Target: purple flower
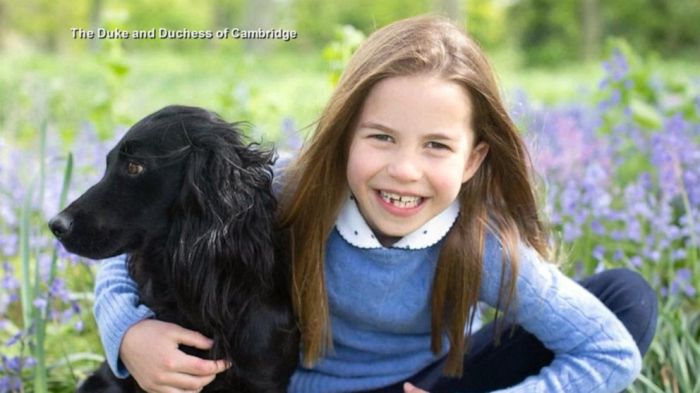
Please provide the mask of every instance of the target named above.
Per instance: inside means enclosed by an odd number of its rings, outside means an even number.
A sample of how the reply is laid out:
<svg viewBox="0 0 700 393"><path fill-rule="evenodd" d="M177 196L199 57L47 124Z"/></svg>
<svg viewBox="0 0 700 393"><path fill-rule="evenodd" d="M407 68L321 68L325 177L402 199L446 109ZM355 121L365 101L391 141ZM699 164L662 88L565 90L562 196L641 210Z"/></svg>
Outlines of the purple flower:
<svg viewBox="0 0 700 393"><path fill-rule="evenodd" d="M611 239L616 241L620 241L626 238L625 235L623 235L622 231L616 230L615 230L610 233L610 237Z"/></svg>
<svg viewBox="0 0 700 393"><path fill-rule="evenodd" d="M48 277L50 272L52 257L47 254L43 253L38 256L39 267L40 273L41 278L44 282L48 280ZM44 246L41 248L46 248L48 245L48 239L44 236Z"/></svg>
<svg viewBox="0 0 700 393"><path fill-rule="evenodd" d="M685 259L687 254L685 249L681 248L678 249L674 250L673 249L671 256L672 261L677 261Z"/></svg>
<svg viewBox="0 0 700 393"><path fill-rule="evenodd" d="M53 282L49 291L50 297L57 298L65 302L69 300L69 293L66 287L64 279L59 278L55 278Z"/></svg>
<svg viewBox="0 0 700 393"><path fill-rule="evenodd" d="M572 242L582 236L581 226L574 223L566 222L563 227L563 236L564 240L568 242Z"/></svg>
<svg viewBox="0 0 700 393"><path fill-rule="evenodd" d="M626 238L633 241L638 242L642 239L642 235L640 221L635 218L630 218L627 224Z"/></svg>
<svg viewBox="0 0 700 393"><path fill-rule="evenodd" d="M614 254L613 256L613 260L618 261L622 261L624 257L624 252L620 249L616 249Z"/></svg>
<svg viewBox="0 0 700 393"><path fill-rule="evenodd" d="M13 256L17 253L18 245L18 238L17 234L13 233L9 233L2 236L0 236L0 253L6 256Z"/></svg>
<svg viewBox="0 0 700 393"><path fill-rule="evenodd" d="M8 347L12 346L16 343L19 342L22 337L22 332L19 332L8 339L5 344Z"/></svg>
<svg viewBox="0 0 700 393"><path fill-rule="evenodd" d="M21 391L22 384L20 378L16 376L8 375L0 377L0 392L4 393L7 392L12 392Z"/></svg>
<svg viewBox="0 0 700 393"><path fill-rule="evenodd" d="M642 258L638 255L636 255L630 258L630 263L633 267L638 268L642 266L643 262Z"/></svg>
<svg viewBox="0 0 700 393"><path fill-rule="evenodd" d="M593 232L597 235L603 235L607 232L606 231L605 227L600 220L594 219L591 223L591 228Z"/></svg>
<svg viewBox="0 0 700 393"><path fill-rule="evenodd" d="M604 261L604 257L605 249L602 245L598 245L592 250L592 255L595 259L601 263Z"/></svg>
<svg viewBox="0 0 700 393"><path fill-rule="evenodd" d="M80 314L82 310L80 305L77 301L73 300L75 301L71 301L71 307L72 311L76 314Z"/></svg>
<svg viewBox="0 0 700 393"><path fill-rule="evenodd" d="M2 358L4 369L11 372L15 374L19 374L21 372L23 363L21 358L17 356L9 357L3 356Z"/></svg>
<svg viewBox="0 0 700 393"><path fill-rule="evenodd" d="M47 307L47 303L46 299L41 298L37 298L33 301L33 305L43 312L46 308Z"/></svg>
<svg viewBox="0 0 700 393"><path fill-rule="evenodd" d="M655 262L659 262L661 258L661 253L659 250L655 249L653 250L646 250L645 253L645 257L649 260Z"/></svg>
<svg viewBox="0 0 700 393"><path fill-rule="evenodd" d="M24 367L27 368L33 368L35 365L36 367L36 359L30 356L29 356L25 358Z"/></svg>
<svg viewBox="0 0 700 393"><path fill-rule="evenodd" d="M613 81L617 82L621 81L627 77L629 70L629 65L627 60L623 53L616 47L613 51L611 58L603 62L603 66L604 68L612 78Z"/></svg>
<svg viewBox="0 0 700 393"><path fill-rule="evenodd" d="M678 294L681 291L687 296L691 298L695 296L696 290L693 286L691 282L691 274L690 270L686 268L682 268L677 271L674 279L670 287L670 294L674 296Z"/></svg>
<svg viewBox="0 0 700 393"><path fill-rule="evenodd" d="M6 273L4 277L0 281L0 287L4 289L8 293L15 291L19 287L19 283L16 278L15 278L10 274L12 273Z"/></svg>

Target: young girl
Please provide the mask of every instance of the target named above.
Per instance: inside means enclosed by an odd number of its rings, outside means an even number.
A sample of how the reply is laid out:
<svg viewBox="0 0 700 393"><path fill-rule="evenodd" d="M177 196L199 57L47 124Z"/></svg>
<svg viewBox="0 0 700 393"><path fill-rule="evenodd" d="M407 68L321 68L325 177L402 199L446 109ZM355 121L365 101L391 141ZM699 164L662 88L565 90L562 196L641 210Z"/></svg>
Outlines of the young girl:
<svg viewBox="0 0 700 393"><path fill-rule="evenodd" d="M354 55L320 119L316 131L292 164L278 174L284 185L280 192L282 224L291 229L293 258L292 296L302 335L301 364L291 381L290 392L406 391L461 392L501 390L509 392L618 392L633 382L641 368L641 355L647 350L656 329L656 295L638 274L622 269L603 272L576 284L547 262L547 234L539 216L524 143L503 106L490 66L478 46L450 21L437 17L417 17L394 23L375 32ZM121 258L107 262L98 276L95 312L109 363L119 376L131 372L143 388L157 392L198 391L227 365L191 357L177 350L178 343L207 349L211 342L196 332L150 319L151 312L138 304L138 297ZM503 317L479 329L478 301L500 309Z"/></svg>

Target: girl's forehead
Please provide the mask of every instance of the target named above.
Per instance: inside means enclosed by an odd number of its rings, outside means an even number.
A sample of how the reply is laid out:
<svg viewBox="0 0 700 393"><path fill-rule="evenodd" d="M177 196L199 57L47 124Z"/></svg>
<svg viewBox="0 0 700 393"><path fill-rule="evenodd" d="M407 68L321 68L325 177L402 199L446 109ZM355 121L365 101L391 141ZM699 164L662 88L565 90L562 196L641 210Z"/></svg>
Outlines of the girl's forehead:
<svg viewBox="0 0 700 393"><path fill-rule="evenodd" d="M472 109L471 100L465 88L455 82L431 75L416 75L414 76L400 76L387 78L377 83L370 91L366 98L359 115L359 121L369 120L385 123L390 127L395 126L399 128L436 128L453 127L457 125L471 124L471 117Z"/></svg>
<svg viewBox="0 0 700 393"><path fill-rule="evenodd" d="M385 103L381 101L390 101L385 104L400 103L405 103L411 100L420 101L427 105L433 102L438 102L448 100L455 101L471 110L471 101L469 93L465 87L458 83L432 74L420 74L418 75L396 76L383 79L374 85L369 91L365 99L365 104L370 104Z"/></svg>

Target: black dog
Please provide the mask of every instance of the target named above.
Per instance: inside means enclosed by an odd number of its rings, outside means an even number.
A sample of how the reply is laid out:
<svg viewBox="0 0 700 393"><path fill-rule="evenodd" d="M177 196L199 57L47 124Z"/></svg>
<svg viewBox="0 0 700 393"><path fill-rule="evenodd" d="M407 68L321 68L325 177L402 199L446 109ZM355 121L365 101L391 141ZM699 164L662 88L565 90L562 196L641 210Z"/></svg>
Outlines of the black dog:
<svg viewBox="0 0 700 393"><path fill-rule="evenodd" d="M276 203L271 191L273 153L243 143L236 123L228 124L214 114L199 108L171 105L146 117L133 126L107 156L107 168L102 179L50 221L49 226L68 251L88 258L101 259L126 253L129 272L138 285L142 302L156 313L157 318L197 331L215 340L211 351L183 348L186 352L206 358L228 360L233 366L221 374L203 391L248 392L284 392L298 361L299 335L292 311L288 288L289 266L280 246L282 241L274 219ZM139 391L133 378L122 380L115 377L105 364L81 385L80 392L110 392Z"/></svg>

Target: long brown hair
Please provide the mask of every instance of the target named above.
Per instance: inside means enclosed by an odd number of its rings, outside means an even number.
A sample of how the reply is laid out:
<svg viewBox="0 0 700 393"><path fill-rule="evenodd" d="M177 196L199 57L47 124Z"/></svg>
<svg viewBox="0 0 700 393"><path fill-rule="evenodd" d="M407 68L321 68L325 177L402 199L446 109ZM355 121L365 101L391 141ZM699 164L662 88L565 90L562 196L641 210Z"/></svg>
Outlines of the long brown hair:
<svg viewBox="0 0 700 393"><path fill-rule="evenodd" d="M442 334L446 332L450 343L445 374L454 376L461 375L463 354L466 349L464 327L471 328L479 295L485 234L488 229L498 235L504 250L502 264L511 263L511 277L517 276L517 245L522 239L544 256L548 256L546 231L539 217L530 171L530 160L521 137L505 110L489 63L476 43L462 30L446 19L434 16L420 16L396 22L373 33L354 54L318 122L315 132L305 145L296 161L286 172L287 180L281 203L281 224L290 229L293 278L292 292L294 308L301 325L304 364L310 366L332 346L328 299L324 279L324 249L347 191L346 166L354 122L366 97L376 83L388 77L424 74L431 74L459 84L470 94L474 112L472 127L476 134L475 144L483 141L489 145L489 152L473 177L463 185L459 195L460 216L446 237L439 259L432 287L432 351L439 354L442 346ZM499 304L506 313L513 297L515 281L501 278Z"/></svg>

